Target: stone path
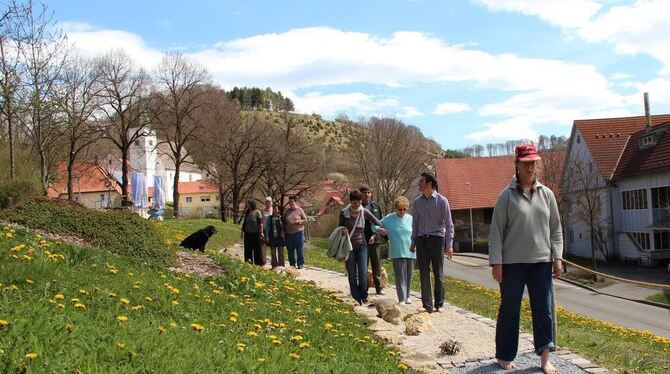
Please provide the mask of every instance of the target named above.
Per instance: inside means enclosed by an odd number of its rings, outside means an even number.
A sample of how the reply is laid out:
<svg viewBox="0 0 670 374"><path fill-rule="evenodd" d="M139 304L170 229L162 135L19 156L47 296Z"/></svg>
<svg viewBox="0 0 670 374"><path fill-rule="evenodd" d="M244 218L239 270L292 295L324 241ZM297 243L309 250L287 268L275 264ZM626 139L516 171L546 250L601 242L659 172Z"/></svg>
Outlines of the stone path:
<svg viewBox="0 0 670 374"><path fill-rule="evenodd" d="M347 278L344 274L328 270L308 266L297 271L297 279L312 282L352 306L355 312L368 318L373 322L370 329L376 336L401 352L401 357L409 367L424 373L491 373L502 372L496 364L493 355L495 351L495 321L449 304L445 305L442 313L424 314L429 321L429 330L416 335L406 335L405 330L405 323L393 324L380 319L374 305L359 306L350 296ZM560 350L554 357L553 364L558 367L561 373L607 373L606 369L599 368L587 360L567 350ZM532 335L521 332L519 346L520 355L515 362L519 368L515 372L541 373L539 366L539 359L533 352ZM397 300L395 287L387 286L387 295L375 296L373 287L369 300L372 305L380 302L396 304ZM421 306L420 295L413 292L411 296L412 304L398 307L407 317L418 313L416 309ZM439 346L447 340L457 341L460 345L460 351L452 355L443 355ZM241 248L237 246L225 252L241 259Z"/></svg>

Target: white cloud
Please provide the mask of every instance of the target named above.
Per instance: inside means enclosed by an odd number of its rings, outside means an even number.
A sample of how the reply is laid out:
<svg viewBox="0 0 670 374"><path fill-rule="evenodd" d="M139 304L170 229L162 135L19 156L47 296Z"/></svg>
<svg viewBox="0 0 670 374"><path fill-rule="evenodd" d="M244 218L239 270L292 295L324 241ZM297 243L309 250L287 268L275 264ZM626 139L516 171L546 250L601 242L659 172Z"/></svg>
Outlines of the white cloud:
<svg viewBox="0 0 670 374"><path fill-rule="evenodd" d="M359 92L340 94L322 94L319 92L311 92L302 96L298 96L293 94L287 94L293 101L298 111L304 113L318 113L327 116L332 116L344 112L351 112L362 115L378 113L385 110L390 107L394 107L399 105L399 100L391 98L378 97Z"/></svg>
<svg viewBox="0 0 670 374"><path fill-rule="evenodd" d="M561 27L578 27L587 22L603 7L598 1L582 0L477 0L473 0L474 3L482 4L495 11L503 11L520 13L526 15L536 16L543 20Z"/></svg>
<svg viewBox="0 0 670 374"><path fill-rule="evenodd" d="M77 51L83 55L91 57L117 49L123 49L139 64L147 69L153 69L159 62L162 56L162 52L158 50L148 47L141 37L125 31L119 30L113 30L97 29L87 23L73 22L59 23L63 30L67 34L69 42L73 43Z"/></svg>
<svg viewBox="0 0 670 374"><path fill-rule="evenodd" d="M610 75L609 79L614 80L625 80L630 79L634 77L632 74L624 73L614 73Z"/></svg>
<svg viewBox="0 0 670 374"><path fill-rule="evenodd" d="M403 118L407 119L412 118L419 117L424 115L424 113L419 110L419 108L412 106L407 106L403 107L401 112L395 114L399 118Z"/></svg>
<svg viewBox="0 0 670 374"><path fill-rule="evenodd" d="M434 109L433 114L440 115L444 115L448 114L466 112L471 110L470 104L464 103L446 102L437 105Z"/></svg>

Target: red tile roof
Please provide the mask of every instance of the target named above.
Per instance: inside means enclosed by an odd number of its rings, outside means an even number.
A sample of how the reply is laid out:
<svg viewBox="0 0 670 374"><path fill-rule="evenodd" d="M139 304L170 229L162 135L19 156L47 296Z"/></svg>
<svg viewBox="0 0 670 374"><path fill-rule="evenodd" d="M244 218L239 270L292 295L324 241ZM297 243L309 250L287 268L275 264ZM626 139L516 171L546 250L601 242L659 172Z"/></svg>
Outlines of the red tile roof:
<svg viewBox="0 0 670 374"><path fill-rule="evenodd" d="M626 146L622 154L618 165L614 173L613 179L619 179L645 173L651 173L659 171L666 171L670 170L670 121L663 124L654 126L654 132L658 137L657 143L653 146L644 149L640 149L640 140L651 133L645 129L630 136Z"/></svg>
<svg viewBox="0 0 670 374"><path fill-rule="evenodd" d="M612 118L579 120L574 120L574 125L581 135L592 156L597 167L601 174L606 180L610 180L613 176L617 163L625 147L629 137L632 134L645 129L646 124L646 120L645 116L638 116L634 117ZM652 127L663 123L670 121L670 114L651 116Z"/></svg>
<svg viewBox="0 0 670 374"><path fill-rule="evenodd" d="M182 182L178 182L178 190L179 194L209 193L218 193L218 185L214 181L210 180L198 180L200 181Z"/></svg>
<svg viewBox="0 0 670 374"><path fill-rule="evenodd" d="M439 192L448 198L451 210L467 209L470 207L468 187L465 182L469 182L472 196L472 208L489 208L494 206L498 196L505 186L509 184L514 174L514 156L498 156L494 157L482 157L451 159L440 159L436 161L436 171L438 182Z"/></svg>
<svg viewBox="0 0 670 374"><path fill-rule="evenodd" d="M109 188L107 184L107 174L101 167L94 163L87 162L76 163L73 167L73 176L76 176L73 180L73 192L78 193L81 189L81 193L96 192L107 192ZM49 196L57 197L63 194L67 194L67 163L60 163L56 168L58 178L56 184L50 188ZM121 193L120 187L114 182L110 189L119 193ZM79 176L79 180L75 179Z"/></svg>

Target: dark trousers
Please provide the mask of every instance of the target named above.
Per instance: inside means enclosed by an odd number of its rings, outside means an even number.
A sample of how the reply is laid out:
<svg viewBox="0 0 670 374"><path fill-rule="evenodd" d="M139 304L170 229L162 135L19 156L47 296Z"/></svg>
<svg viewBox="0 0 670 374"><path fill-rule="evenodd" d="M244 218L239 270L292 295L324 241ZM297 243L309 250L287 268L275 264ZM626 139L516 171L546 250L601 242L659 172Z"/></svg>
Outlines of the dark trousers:
<svg viewBox="0 0 670 374"><path fill-rule="evenodd" d="M421 292L422 304L427 311L432 312L436 309L443 307L444 301L444 275L443 264L444 238L437 236L432 236L428 237L417 237L415 240L417 259L420 274ZM435 285L434 289L434 299L432 294L430 273L432 269Z"/></svg>
<svg viewBox="0 0 670 374"><path fill-rule="evenodd" d="M414 259L410 258L393 258L392 261L395 277L395 281L398 299L399 302L404 302L409 299L411 287L414 264Z"/></svg>
<svg viewBox="0 0 670 374"><path fill-rule="evenodd" d="M244 232L244 261L258 265L264 265L265 261L262 255L261 245L262 245L259 233L250 233Z"/></svg>
<svg viewBox="0 0 670 374"><path fill-rule="evenodd" d="M520 317L520 307L524 289L527 285L531 308L534 342L535 351L539 356L545 349L556 350L553 342L552 331L551 291L552 277L552 262L530 263L503 264L502 282L500 283L501 301L498 314L496 330L496 358L506 361L512 361L516 356L518 348Z"/></svg>
<svg viewBox="0 0 670 374"><path fill-rule="evenodd" d="M271 264L272 268L275 268L280 266L283 267L285 266L284 255L284 247L282 246L280 247L270 247L271 249Z"/></svg>
<svg viewBox="0 0 670 374"><path fill-rule="evenodd" d="M293 266L302 267L304 264L304 231L299 231L292 234L287 234L286 237L285 242L288 253L288 257L290 265ZM296 251L297 253L297 262L296 259Z"/></svg>
<svg viewBox="0 0 670 374"><path fill-rule="evenodd" d="M368 256L373 275L373 280L375 289L378 294L382 290L381 281L381 266L382 268L381 250L380 245L376 244L368 245Z"/></svg>
<svg viewBox="0 0 670 374"><path fill-rule="evenodd" d="M356 248L350 252L345 264L347 270L350 289L351 294L354 299L359 302L368 298L368 277L367 273L368 251L366 244Z"/></svg>

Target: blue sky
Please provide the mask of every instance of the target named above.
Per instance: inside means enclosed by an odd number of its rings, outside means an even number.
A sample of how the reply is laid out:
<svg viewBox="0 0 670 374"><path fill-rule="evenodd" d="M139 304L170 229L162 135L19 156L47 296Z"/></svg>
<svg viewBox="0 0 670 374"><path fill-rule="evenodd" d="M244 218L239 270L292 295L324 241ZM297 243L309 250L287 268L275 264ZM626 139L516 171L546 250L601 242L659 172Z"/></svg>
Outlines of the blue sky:
<svg viewBox="0 0 670 374"><path fill-rule="evenodd" d="M643 115L642 92L650 92L652 113L670 113L670 1L576 0L324 1L100 1L45 1L81 54L92 55L123 47L139 64L151 70L166 51L178 51L206 66L214 81L224 87L243 86L273 87L293 99L299 112L320 114L331 119L344 112L351 118L375 115L395 116L417 126L447 149L521 138L533 138L541 134L568 135L573 119Z"/></svg>

